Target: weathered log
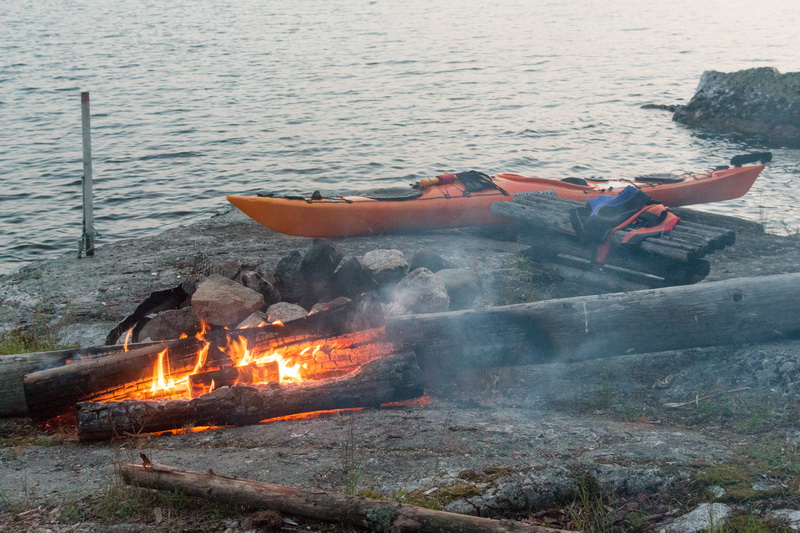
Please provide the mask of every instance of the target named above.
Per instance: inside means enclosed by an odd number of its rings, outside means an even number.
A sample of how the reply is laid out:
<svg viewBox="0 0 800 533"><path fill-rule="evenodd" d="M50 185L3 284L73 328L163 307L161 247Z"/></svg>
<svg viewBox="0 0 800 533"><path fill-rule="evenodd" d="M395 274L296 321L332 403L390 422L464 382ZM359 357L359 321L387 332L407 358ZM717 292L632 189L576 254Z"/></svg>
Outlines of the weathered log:
<svg viewBox="0 0 800 533"><path fill-rule="evenodd" d="M572 235L576 235L566 212L551 212L528 207L514 201L510 202L495 202L491 208L492 212L497 215L523 221L534 226L533 232L538 228L547 228L554 229ZM703 253L699 250L676 243L669 242L658 239L646 239L635 246L641 251L660 256L676 261L686 262L697 258ZM625 232L617 231L611 237L611 245L621 247Z"/></svg>
<svg viewBox="0 0 800 533"><path fill-rule="evenodd" d="M122 353L127 349L136 349L150 343L125 346L120 345L92 347L11 355L0 357L0 417L27 416L28 412L23 386L23 377L28 374L60 366L76 361L97 359L109 355Z"/></svg>
<svg viewBox="0 0 800 533"><path fill-rule="evenodd" d="M613 247L602 268L603 271L632 282L640 284L643 288L695 283L705 278L710 273L710 264L705 259L695 259L687 262L675 261L646 254L639 254L624 247ZM543 231L520 232L516 240L532 247L525 253L535 260L547 263L558 263L578 267L570 258L582 259L584 270L601 268L594 263L595 251L582 245L575 239L567 235L543 230ZM618 269L632 271L631 276Z"/></svg>
<svg viewBox="0 0 800 533"><path fill-rule="evenodd" d="M507 217L523 220L535 226L551 228L575 236L568 214L570 210L585 205L579 202L552 197L540 197L529 195L515 198L511 205L523 206L532 210L498 205L496 209L508 211ZM644 242L652 245L674 247L683 245L695 250L698 257L733 244L735 240L735 231L688 221L682 219L673 230L656 238L648 238ZM617 237L614 241L618 245L631 229L624 228L616 231ZM642 250L649 251L646 245Z"/></svg>
<svg viewBox="0 0 800 533"><path fill-rule="evenodd" d="M451 513L387 501L377 500L319 490L307 490L249 480L238 479L211 472L200 473L148 462L142 465L124 465L119 473L126 484L146 488L171 491L179 490L187 494L243 506L252 509L271 510L321 521L344 524L373 531L381 531L413 533L438 532L446 531L456 533L509 533L516 532L539 533L569 533L565 530L548 528L511 520L501 520Z"/></svg>
<svg viewBox="0 0 800 533"><path fill-rule="evenodd" d="M629 292L551 300L492 308L400 317L387 321L387 339L414 348L421 365L450 365L527 364L557 361L567 362L634 353L643 353L719 345L734 345L783 339L800 334L800 272Z"/></svg>
<svg viewBox="0 0 800 533"><path fill-rule="evenodd" d="M604 267L602 271L596 271L592 269L586 268L586 263L578 259L573 263L569 261L570 257L560 257L558 262L548 262L541 265L555 273L564 281L573 283L605 292L620 292L641 290L656 287L667 286L662 278L652 277L648 281L643 273L633 273L611 267ZM628 278L625 274L632 274Z"/></svg>
<svg viewBox="0 0 800 533"><path fill-rule="evenodd" d="M124 400L120 402L81 402L77 404L78 436L81 441L99 440L144 432L155 432L182 428L190 424L205 426L221 426L254 424L266 419L316 411L363 407L376 407L383 403L405 400L421 396L424 392L419 368L412 352L378 358L364 365L351 374L319 381L288 384L242 385L221 388L191 400Z"/></svg>

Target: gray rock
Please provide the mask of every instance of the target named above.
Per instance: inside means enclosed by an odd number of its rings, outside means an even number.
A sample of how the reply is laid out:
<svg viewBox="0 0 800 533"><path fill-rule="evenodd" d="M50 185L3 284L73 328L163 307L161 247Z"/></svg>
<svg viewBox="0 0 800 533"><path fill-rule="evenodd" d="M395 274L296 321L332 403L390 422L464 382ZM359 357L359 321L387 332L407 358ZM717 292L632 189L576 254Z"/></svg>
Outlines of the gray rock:
<svg viewBox="0 0 800 533"><path fill-rule="evenodd" d="M800 510L779 509L770 511L767 514L767 518L783 523L795 531L800 531Z"/></svg>
<svg viewBox="0 0 800 533"><path fill-rule="evenodd" d="M730 73L707 71L702 74L696 93L687 105L679 107L673 115L673 120L692 126L699 126L719 131L760 135L773 144L794 147L800 146L800 72L781 74L776 68L762 67Z"/></svg>
<svg viewBox="0 0 800 533"><path fill-rule="evenodd" d="M219 274L213 274L200 283L192 297L192 306L196 316L210 324L219 326L234 327L251 314L261 308L264 302L263 296L259 293L243 286Z"/></svg>
<svg viewBox="0 0 800 533"><path fill-rule="evenodd" d="M290 254L282 258L278 263L275 270L274 275L276 282L275 286L280 293L284 301L295 303L299 302L304 296L306 292L300 269L300 265L302 260L302 256L299 251L293 250Z"/></svg>
<svg viewBox="0 0 800 533"><path fill-rule="evenodd" d="M209 275L215 274L219 274L232 280L237 280L242 270L242 264L238 261L232 260L213 265L209 269Z"/></svg>
<svg viewBox="0 0 800 533"><path fill-rule="evenodd" d="M307 316L307 311L302 307L298 305L286 302L279 302L272 305L267 309L267 320L270 324L276 321L286 322Z"/></svg>
<svg viewBox="0 0 800 533"><path fill-rule="evenodd" d="M238 329L241 329L253 327L258 327L262 326L267 322L267 318L264 312L257 311L253 313L247 317L235 327Z"/></svg>
<svg viewBox="0 0 800 533"><path fill-rule="evenodd" d="M382 249L377 249L365 253L361 259L362 264L370 273L378 285L382 285L393 282L399 281L407 273L409 266L404 254L400 250Z"/></svg>
<svg viewBox="0 0 800 533"><path fill-rule="evenodd" d="M241 275L241 281L242 285L259 293L264 297L264 305L268 307L268 306L281 301L281 294L274 285L265 279L255 271L244 271Z"/></svg>
<svg viewBox="0 0 800 533"><path fill-rule="evenodd" d="M437 274L444 284L445 288L450 299L450 309L455 310L464 309L470 307L482 289L481 279L475 272L469 269L442 269Z"/></svg>
<svg viewBox="0 0 800 533"><path fill-rule="evenodd" d="M431 249L424 249L416 252L412 258L409 268L410 272L421 267L427 268L433 272L437 272L444 269L455 268L452 264Z"/></svg>
<svg viewBox="0 0 800 533"><path fill-rule="evenodd" d="M309 314L332 309L339 307L348 303L353 300L346 297L337 297L336 299L326 302L319 302L314 304L309 312Z"/></svg>
<svg viewBox="0 0 800 533"><path fill-rule="evenodd" d="M372 291L376 288L376 283L371 273L354 255L343 259L333 275L333 280L335 291L339 294L349 298L354 298L364 293Z"/></svg>
<svg viewBox="0 0 800 533"><path fill-rule="evenodd" d="M701 531L719 527L725 524L728 516L732 513L733 509L727 505L718 503L710 504L704 503L694 510L682 516L677 518L664 528L665 533L697 533Z"/></svg>
<svg viewBox="0 0 800 533"><path fill-rule="evenodd" d="M201 327L200 321L193 311L192 307L186 307L181 309L164 311L158 314L146 323L143 328L139 331L138 340L142 341L151 340L155 341L160 340L175 339L179 338L181 334L192 336L199 332Z"/></svg>
<svg viewBox="0 0 800 533"><path fill-rule="evenodd" d="M333 286L333 273L344 256L340 246L327 239L313 239L311 247L303 257L300 263L300 270L301 276L306 285L306 294L313 302L325 300L335 297Z"/></svg>
<svg viewBox="0 0 800 533"><path fill-rule="evenodd" d="M717 485L716 485L709 487L709 491L714 497L719 499L720 498L724 497L727 493L726 489L724 487Z"/></svg>
<svg viewBox="0 0 800 533"><path fill-rule="evenodd" d="M450 300L444 284L438 275L425 268L418 268L410 273L398 283L394 295L394 303L400 306L408 313L429 313L445 311L449 308Z"/></svg>
<svg viewBox="0 0 800 533"><path fill-rule="evenodd" d="M751 487L755 491L761 492L774 490L782 488L780 484L773 482L768 482L759 481L752 483Z"/></svg>

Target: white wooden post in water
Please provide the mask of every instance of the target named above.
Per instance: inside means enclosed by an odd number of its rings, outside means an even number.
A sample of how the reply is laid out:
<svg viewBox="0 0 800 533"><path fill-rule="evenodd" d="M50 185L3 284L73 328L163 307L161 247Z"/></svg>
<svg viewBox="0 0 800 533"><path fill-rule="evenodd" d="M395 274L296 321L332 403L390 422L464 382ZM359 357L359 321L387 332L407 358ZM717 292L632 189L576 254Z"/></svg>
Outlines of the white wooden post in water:
<svg viewBox="0 0 800 533"><path fill-rule="evenodd" d="M82 182L83 188L83 232L81 237L78 257L80 258L82 251L87 256L94 256L94 245L95 233L93 219L93 185L92 170L91 147L90 116L90 103L89 92L81 92L82 116L83 171L84 170Z"/></svg>

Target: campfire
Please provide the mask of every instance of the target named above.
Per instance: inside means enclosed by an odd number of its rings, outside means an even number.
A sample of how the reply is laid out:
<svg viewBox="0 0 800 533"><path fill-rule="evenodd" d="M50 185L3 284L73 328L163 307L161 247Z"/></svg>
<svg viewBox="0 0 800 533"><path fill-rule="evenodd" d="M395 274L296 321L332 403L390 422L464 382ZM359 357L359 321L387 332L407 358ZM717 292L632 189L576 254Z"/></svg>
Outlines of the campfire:
<svg viewBox="0 0 800 533"><path fill-rule="evenodd" d="M153 294L108 337L120 342L98 357L88 356L58 367L29 374L24 379L25 396L30 416L43 421L77 408L78 436L85 441L198 426L219 426L249 424L272 418L318 411L376 406L423 396L420 372L413 354L385 340L383 303L374 290L359 294L336 287L319 274L325 269L329 280L335 279L333 269L339 262L329 244L317 242L305 256L326 256L327 266L320 267L319 260L301 277L308 288L306 299L334 295L334 299L314 306L309 313L297 305L281 301L267 305L266 298L274 296L276 285L252 273L221 274L213 272L197 281L188 292L182 287ZM350 261L347 276L349 285L362 287L376 275L372 272L355 273ZM184 331L165 333L158 322L180 323ZM399 269L390 263L388 268L398 270L393 283L408 271L408 264ZM187 322L186 301L190 301L191 320ZM383 284L387 283L384 260Z"/></svg>
<svg viewBox="0 0 800 533"><path fill-rule="evenodd" d="M119 354L78 362L30 375L26 378L25 391L31 415L39 419L46 419L63 412L72 404L76 405L79 439L91 440L176 429L192 425L217 426L250 424L274 417L325 410L372 406L418 397L423 393L418 369L413 353L397 354L394 346L384 340L383 328L379 326L357 331L342 331L337 324L348 322L365 308L363 301L349 303L282 324L270 324L234 330L206 327L196 336L132 347L124 344Z"/></svg>

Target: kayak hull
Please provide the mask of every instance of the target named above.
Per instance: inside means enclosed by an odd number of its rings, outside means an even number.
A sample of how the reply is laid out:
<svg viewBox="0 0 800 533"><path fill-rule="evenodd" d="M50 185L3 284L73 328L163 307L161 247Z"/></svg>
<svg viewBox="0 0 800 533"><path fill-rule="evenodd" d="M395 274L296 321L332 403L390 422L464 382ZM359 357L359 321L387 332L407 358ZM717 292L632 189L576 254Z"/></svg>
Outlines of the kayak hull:
<svg viewBox="0 0 800 533"><path fill-rule="evenodd" d="M493 202L512 200L512 194L526 192L581 201L603 194L616 194L629 185L634 185L665 205L674 207L734 199L746 194L763 168L763 165L750 165L700 174L684 176L684 180L677 183L618 181L593 182L588 185L578 185L557 180L529 177L508 173L497 174L492 181L508 194L493 189L465 194L459 183L427 187L419 198L406 200L381 200L357 196L321 199L269 197L227 196L228 201L256 221L274 231L290 235L319 238L332 238L382 234L417 230L507 224L510 220L491 214L490 207Z"/></svg>

